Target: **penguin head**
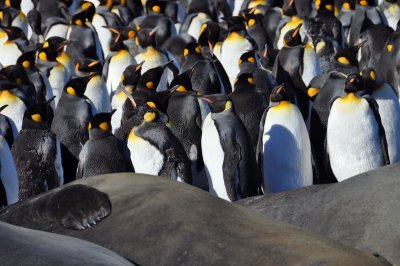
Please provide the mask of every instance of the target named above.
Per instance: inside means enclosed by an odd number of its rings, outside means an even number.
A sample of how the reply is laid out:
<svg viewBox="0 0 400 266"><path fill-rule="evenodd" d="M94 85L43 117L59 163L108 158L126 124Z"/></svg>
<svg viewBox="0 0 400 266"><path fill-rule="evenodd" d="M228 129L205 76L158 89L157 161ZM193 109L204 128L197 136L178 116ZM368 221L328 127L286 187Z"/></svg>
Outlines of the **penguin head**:
<svg viewBox="0 0 400 266"><path fill-rule="evenodd" d="M296 46L303 45L300 33L300 29L303 24L299 24L296 28L288 31L284 36L283 42L286 47L292 47Z"/></svg>
<svg viewBox="0 0 400 266"><path fill-rule="evenodd" d="M286 89L285 88L284 84L282 84L273 88L273 89L270 95L270 103L273 104L279 103L282 102L290 102L290 97Z"/></svg>
<svg viewBox="0 0 400 266"><path fill-rule="evenodd" d="M22 129L47 129L50 124L53 117L53 113L49 114L48 111L48 107L51 102L55 99L55 96L45 102L42 102L36 103L27 108L27 109L24 114L23 118Z"/></svg>
<svg viewBox="0 0 400 266"><path fill-rule="evenodd" d="M144 61L139 64L127 66L122 75L121 80L123 86L128 87L126 86L130 87L135 88L137 85L141 76L141 72Z"/></svg>
<svg viewBox="0 0 400 266"><path fill-rule="evenodd" d="M255 52L254 50L251 50L246 52L241 55L238 64L240 65L246 63L253 64L257 64Z"/></svg>
<svg viewBox="0 0 400 266"><path fill-rule="evenodd" d="M183 73L182 73L173 79L170 85L170 90L174 92L181 93L187 93L192 91L191 75L193 68L192 69L192 70L187 71Z"/></svg>
<svg viewBox="0 0 400 266"><path fill-rule="evenodd" d="M156 90L158 86L161 79L161 77L164 71L164 67L157 67L148 70L144 73L141 76L138 82L137 89L142 90L152 93L157 91Z"/></svg>
<svg viewBox="0 0 400 266"><path fill-rule="evenodd" d="M200 29L200 34L198 40L198 44L202 47L209 46L214 47L215 44L219 41L220 31L220 27L217 22L212 21L208 21L204 23L203 23Z"/></svg>
<svg viewBox="0 0 400 266"><path fill-rule="evenodd" d="M321 14L330 14L334 15L335 9L334 1L332 0L319 0L321 1L316 1L316 3L318 2L319 4L317 8L318 8L318 13Z"/></svg>
<svg viewBox="0 0 400 266"><path fill-rule="evenodd" d="M365 84L365 88L367 93L372 93L373 91L376 87L375 85L377 81L377 76L376 72L373 68L369 67L365 67L360 73L360 74L364 80Z"/></svg>
<svg viewBox="0 0 400 266"><path fill-rule="evenodd" d="M247 15L246 14L245 20L246 18L246 25L247 29L248 29L260 23L261 23L262 17L262 15L261 14L257 14L251 13Z"/></svg>
<svg viewBox="0 0 400 266"><path fill-rule="evenodd" d="M146 7L146 11L147 15L160 15L164 14L166 7L167 3L166 1L154 0L147 0L145 5Z"/></svg>
<svg viewBox="0 0 400 266"><path fill-rule="evenodd" d="M215 94L211 95L207 95L198 98L201 100L207 103L212 113L218 113L232 109L232 103L227 95L223 94Z"/></svg>
<svg viewBox="0 0 400 266"><path fill-rule="evenodd" d="M101 74L103 66L101 62L98 60L96 60L88 58L79 58L76 60L75 69L78 74L79 72L88 73L95 74L93 73Z"/></svg>
<svg viewBox="0 0 400 266"><path fill-rule="evenodd" d="M115 109L110 112L112 113L99 113L93 116L94 117L90 120L88 125L89 137L91 139L99 138L107 136L112 135L112 131L111 118L114 113L116 110Z"/></svg>
<svg viewBox="0 0 400 266"><path fill-rule="evenodd" d="M239 16L231 16L233 17L225 18L225 21L229 32L239 32L245 30L245 22L243 17Z"/></svg>
<svg viewBox="0 0 400 266"><path fill-rule="evenodd" d="M264 49L264 50L259 52L260 62L261 66L265 69L269 69L273 67L275 61L276 53L274 50L267 46L269 45L265 44Z"/></svg>
<svg viewBox="0 0 400 266"><path fill-rule="evenodd" d="M361 48L362 44L360 44L358 45L351 46L340 50L335 54L334 59L337 62L344 66L349 66L349 65L358 67L358 62L357 58L358 50Z"/></svg>
<svg viewBox="0 0 400 266"><path fill-rule="evenodd" d="M7 35L9 41L13 41L19 39L27 40L25 34L22 29L21 29L18 27L14 27L12 26L8 27L0 26L0 27Z"/></svg>
<svg viewBox="0 0 400 266"><path fill-rule="evenodd" d="M12 102L17 98L21 99L27 106L27 98L25 94L21 89L21 87L17 84L8 80L2 79L0 79L0 99L4 102Z"/></svg>
<svg viewBox="0 0 400 266"><path fill-rule="evenodd" d="M35 66L36 50L32 50L24 53L18 58L16 64L23 67L23 68L28 69L32 68Z"/></svg>
<svg viewBox="0 0 400 266"><path fill-rule="evenodd" d="M295 5L295 0L285 0L283 5L282 8L282 13L283 15L291 17L297 15L297 11Z"/></svg>
<svg viewBox="0 0 400 266"><path fill-rule="evenodd" d="M32 11L28 12L27 17L28 23L32 30L32 31L38 35L41 35L42 33L41 27L42 21L42 20L41 16L39 12L35 10L30 10Z"/></svg>
<svg viewBox="0 0 400 266"><path fill-rule="evenodd" d="M254 78L252 73L243 73L239 75L238 76L235 81L234 86L236 92L236 90L238 91L242 89L246 90L250 90L255 88L255 83Z"/></svg>
<svg viewBox="0 0 400 266"><path fill-rule="evenodd" d="M7 80L16 84L19 86L25 85L30 83L29 77L28 76L23 66L17 65L10 65L0 70L0 74L5 77L7 78Z"/></svg>
<svg viewBox="0 0 400 266"><path fill-rule="evenodd" d="M97 7L100 7L104 9L111 10L111 9L113 6L113 0L98 0L99 2L99 6Z"/></svg>
<svg viewBox="0 0 400 266"><path fill-rule="evenodd" d="M156 32L158 29L158 27L157 27L153 29L151 29L145 28L141 29L137 32L136 43L138 45L142 48L146 48L150 46L156 47L156 41L155 36Z"/></svg>
<svg viewBox="0 0 400 266"><path fill-rule="evenodd" d="M47 39L38 50L38 56L40 60L47 61L56 61L57 58L63 50L65 46L72 42L68 40L60 37L52 37L48 39Z"/></svg>
<svg viewBox="0 0 400 266"><path fill-rule="evenodd" d="M87 12L88 11L84 10L83 11L76 13L73 15L70 21L70 24L74 26L85 27L86 27Z"/></svg>
<svg viewBox="0 0 400 266"><path fill-rule="evenodd" d="M354 74L347 75L349 76L346 78L344 90L347 94L352 93L354 94L358 92L364 92L365 88L365 84L364 80L362 76L356 73L352 73Z"/></svg>
<svg viewBox="0 0 400 266"><path fill-rule="evenodd" d="M193 42L189 42L185 47L183 51L184 58L190 55L201 55L201 51L202 52L200 47L197 43Z"/></svg>
<svg viewBox="0 0 400 266"><path fill-rule="evenodd" d="M376 4L375 0L357 0L356 3L357 5L365 7L370 6L376 6Z"/></svg>
<svg viewBox="0 0 400 266"><path fill-rule="evenodd" d="M112 39L109 44L109 49L114 52L119 51L125 48L126 47L123 41L121 33L122 28L118 27L108 27L106 28L112 32Z"/></svg>
<svg viewBox="0 0 400 266"><path fill-rule="evenodd" d="M88 1L83 1L81 4L80 8L82 12L85 12L86 19L91 22L92 21L94 16L96 12L96 8L94 4L92 2Z"/></svg>
<svg viewBox="0 0 400 266"><path fill-rule="evenodd" d="M69 80L64 87L64 92L69 95L75 97L79 97L84 98L84 94L88 83L93 76L92 75L88 76L75 78Z"/></svg>

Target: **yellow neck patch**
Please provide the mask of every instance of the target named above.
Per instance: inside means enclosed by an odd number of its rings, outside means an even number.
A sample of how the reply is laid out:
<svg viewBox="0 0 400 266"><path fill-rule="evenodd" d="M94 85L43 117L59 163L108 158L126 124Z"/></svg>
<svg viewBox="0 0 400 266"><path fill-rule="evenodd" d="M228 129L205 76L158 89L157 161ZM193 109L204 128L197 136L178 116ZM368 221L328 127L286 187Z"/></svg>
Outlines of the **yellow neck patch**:
<svg viewBox="0 0 400 266"><path fill-rule="evenodd" d="M133 142L138 141L139 139L139 138L135 133L135 128L131 128L133 129L131 130L128 138L128 141Z"/></svg>
<svg viewBox="0 0 400 266"><path fill-rule="evenodd" d="M287 109L291 107L293 105L288 101L280 101L279 104L271 108L277 109L275 110Z"/></svg>
<svg viewBox="0 0 400 266"><path fill-rule="evenodd" d="M251 63L255 63L255 61L256 61L254 57L251 57L246 60Z"/></svg>
<svg viewBox="0 0 400 266"><path fill-rule="evenodd" d="M341 101L346 102L357 102L361 101L361 98L357 97L354 93L348 93L347 95L341 98Z"/></svg>
<svg viewBox="0 0 400 266"><path fill-rule="evenodd" d="M47 56L45 52L40 52L38 56L39 56L40 59L44 61L48 61Z"/></svg>
<svg viewBox="0 0 400 266"><path fill-rule="evenodd" d="M189 54L189 50L185 48L183 53L185 57L186 56Z"/></svg>
<svg viewBox="0 0 400 266"><path fill-rule="evenodd" d="M251 85L255 85L254 79L253 78L249 78L247 79L248 83L250 83Z"/></svg>
<svg viewBox="0 0 400 266"><path fill-rule="evenodd" d="M319 93L321 91L319 90L321 89L317 88L310 87L309 89L308 87L307 93L309 97L313 97Z"/></svg>
<svg viewBox="0 0 400 266"><path fill-rule="evenodd" d="M154 121L156 117L156 113L154 112L149 112L145 113L144 117L144 121L149 122L150 122Z"/></svg>
<svg viewBox="0 0 400 266"><path fill-rule="evenodd" d="M232 102L231 101L227 101L225 105L224 111L226 111L232 108Z"/></svg>
<svg viewBox="0 0 400 266"><path fill-rule="evenodd" d="M180 85L176 90L176 91L181 92L187 92L187 90L184 86Z"/></svg>
<svg viewBox="0 0 400 266"><path fill-rule="evenodd" d="M18 98L18 97L14 95L7 90L3 90L1 91L0 92L0 99L5 100L14 100Z"/></svg>
<svg viewBox="0 0 400 266"><path fill-rule="evenodd" d="M255 19L250 19L248 22L248 26L250 27L254 25L256 23Z"/></svg>
<svg viewBox="0 0 400 266"><path fill-rule="evenodd" d="M207 24L204 23L201 27L200 30L200 34L202 34L207 27Z"/></svg>
<svg viewBox="0 0 400 266"><path fill-rule="evenodd" d="M393 48L393 44L388 44L386 48L387 48L387 50L389 53L392 52Z"/></svg>
<svg viewBox="0 0 400 266"><path fill-rule="evenodd" d="M338 63L339 62L343 64L348 65L350 64L349 60L345 57L339 57L338 59Z"/></svg>
<svg viewBox="0 0 400 266"><path fill-rule="evenodd" d="M43 43L43 48L48 48L49 47L49 43L46 41L47 42Z"/></svg>
<svg viewBox="0 0 400 266"><path fill-rule="evenodd" d="M43 120L40 114L35 114L31 116L31 119L36 122L43 122Z"/></svg>
<svg viewBox="0 0 400 266"><path fill-rule="evenodd" d="M23 61L22 65L24 68L28 68L32 65L31 64L30 62L26 60L27 61Z"/></svg>
<svg viewBox="0 0 400 266"><path fill-rule="evenodd" d="M151 108L157 109L155 108L157 108L154 102L147 102L146 104Z"/></svg>
<svg viewBox="0 0 400 266"><path fill-rule="evenodd" d="M149 81L151 82L148 82L145 84L148 89L154 89L155 86L153 82Z"/></svg>
<svg viewBox="0 0 400 266"><path fill-rule="evenodd" d="M68 87L67 89L67 93L73 96L77 96L77 95L75 91L72 87Z"/></svg>
<svg viewBox="0 0 400 266"><path fill-rule="evenodd" d="M373 81L377 80L376 79L376 75L375 71L370 71L370 76Z"/></svg>
<svg viewBox="0 0 400 266"><path fill-rule="evenodd" d="M100 122L99 129L101 129L103 131L107 132L111 130L111 127L109 123L107 122L102 122L101 124Z"/></svg>

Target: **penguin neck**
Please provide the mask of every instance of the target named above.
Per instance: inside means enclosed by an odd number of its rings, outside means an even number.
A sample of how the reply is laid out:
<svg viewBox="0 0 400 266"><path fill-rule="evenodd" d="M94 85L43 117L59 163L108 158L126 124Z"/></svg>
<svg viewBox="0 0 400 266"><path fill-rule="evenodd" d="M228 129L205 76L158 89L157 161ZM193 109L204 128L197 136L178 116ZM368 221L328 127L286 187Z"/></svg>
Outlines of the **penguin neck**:
<svg viewBox="0 0 400 266"><path fill-rule="evenodd" d="M89 131L89 139L92 140L100 139L111 136L113 134L109 131L104 131L100 129L95 128L90 130Z"/></svg>
<svg viewBox="0 0 400 266"><path fill-rule="evenodd" d="M354 92L351 92L346 95L347 96L342 97L342 101L347 102L357 102L361 100L361 98L357 96Z"/></svg>
<svg viewBox="0 0 400 266"><path fill-rule="evenodd" d="M44 123L32 121L31 119L25 118L24 117L22 124L22 130L26 130L35 129L45 130L49 128Z"/></svg>

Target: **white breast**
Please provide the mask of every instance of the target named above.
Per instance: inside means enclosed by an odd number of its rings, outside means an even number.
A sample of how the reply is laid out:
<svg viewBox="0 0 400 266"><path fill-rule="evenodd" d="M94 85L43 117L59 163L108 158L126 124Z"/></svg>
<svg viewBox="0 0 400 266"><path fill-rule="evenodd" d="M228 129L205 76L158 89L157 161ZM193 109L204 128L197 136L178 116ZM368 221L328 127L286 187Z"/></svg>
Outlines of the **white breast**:
<svg viewBox="0 0 400 266"><path fill-rule="evenodd" d="M118 94L113 96L111 105L112 109L116 109L115 113L112 116L111 122L113 134L121 125L121 120L123 112L122 107L125 102L127 98L124 93L121 94Z"/></svg>
<svg viewBox="0 0 400 266"><path fill-rule="evenodd" d="M47 39L53 37L57 37L66 38L69 30L69 26L64 24L55 24L50 28L45 37Z"/></svg>
<svg viewBox="0 0 400 266"><path fill-rule="evenodd" d="M373 114L366 100L362 99L361 102L353 102L347 103L338 99L333 103L328 120L327 131L327 146L330 158L331 167L335 176L339 182L358 174L374 169L383 165L383 160L380 143L378 127Z"/></svg>
<svg viewBox="0 0 400 266"><path fill-rule="evenodd" d="M268 112L265 121L263 135L263 144L262 155L264 187L264 192L276 192L285 191L311 185L313 181L312 177L311 148L307 129L301 114L296 105L291 104L284 107L272 107Z"/></svg>
<svg viewBox="0 0 400 266"><path fill-rule="evenodd" d="M235 0L234 3L233 16L235 16L239 15L240 10L241 12L241 7L244 1L245 0Z"/></svg>
<svg viewBox="0 0 400 266"><path fill-rule="evenodd" d="M135 58L136 62L140 62L144 61L141 72L142 74L146 72L147 70L161 66L165 65L168 61L168 60L164 54L155 49L151 47L149 47L145 52L138 54Z"/></svg>
<svg viewBox="0 0 400 266"><path fill-rule="evenodd" d="M157 148L152 145L147 141L138 137L136 141L128 141L128 147L130 150L131 156L131 160L134 167L136 173L140 173L154 175L158 175L162 168L164 163L164 157Z"/></svg>
<svg viewBox="0 0 400 266"><path fill-rule="evenodd" d="M109 112L111 111L111 107L110 98L107 89L106 85L101 75L100 75L93 77L89 82L85 91L85 96L87 96L91 101L94 107L92 111L93 115L104 112Z"/></svg>
<svg viewBox="0 0 400 266"><path fill-rule="evenodd" d="M110 51L109 48L110 41L112 37L112 36L111 32L107 29L102 26L107 26L105 19L101 16L97 14L95 14L93 18L92 24L94 27L96 31L104 54L104 58L106 58Z"/></svg>
<svg viewBox="0 0 400 266"><path fill-rule="evenodd" d="M107 88L110 95L111 95L111 92L115 91L118 85L121 80L122 75L127 66L132 65L136 63L134 59L129 53L129 52L125 50L121 50L111 58L108 69L107 84Z"/></svg>
<svg viewBox="0 0 400 266"><path fill-rule="evenodd" d="M400 161L400 107L399 102L397 96L389 84L386 83L382 84L380 89L377 90L372 93L373 98L376 100L379 106L379 111L381 118L382 123L384 128L388 146L389 157L391 163L395 163Z"/></svg>
<svg viewBox="0 0 400 266"><path fill-rule="evenodd" d="M221 49L221 63L226 71L233 89L234 87L234 82L240 70L238 63L241 55L247 51L253 49L253 46L248 40L236 33L232 33L223 43Z"/></svg>
<svg viewBox="0 0 400 266"><path fill-rule="evenodd" d="M211 112L206 118L203 125L203 132L201 142L204 163L209 185L209 192L213 195L226 200L230 201L226 191L223 175L223 169L222 169L224 158L224 152L220 143L219 135L214 123L211 117Z"/></svg>
<svg viewBox="0 0 400 266"><path fill-rule="evenodd" d="M16 64L17 60L22 53L19 49L17 45L15 43L8 41L7 40L0 48L0 63L5 67L7 66Z"/></svg>
<svg viewBox="0 0 400 266"><path fill-rule="evenodd" d="M197 40L198 40L200 33L201 26L206 22L210 20L210 18L207 14L203 13L198 13L198 15L193 18L187 31L187 33Z"/></svg>
<svg viewBox="0 0 400 266"><path fill-rule="evenodd" d="M56 96L55 100L55 105L56 107L61 96L63 89L69 78L67 69L60 63L58 65L51 70L48 79L53 90L53 95Z"/></svg>
<svg viewBox="0 0 400 266"><path fill-rule="evenodd" d="M320 66L318 58L314 49L314 48L310 47L306 47L304 50L303 63L303 68L302 79L306 86L308 86L311 80L315 77L321 74Z"/></svg>
<svg viewBox="0 0 400 266"><path fill-rule="evenodd" d="M13 158L9 147L5 139L0 135L0 160L1 178L3 185L5 189L7 201L8 204L12 204L18 201L18 194L19 188L18 177Z"/></svg>
<svg viewBox="0 0 400 266"><path fill-rule="evenodd" d="M10 119L10 122L12 129L14 140L18 135L18 134L22 127L23 115L27 108L23 101L16 97L12 99L6 98L7 99L1 98L0 99L0 106L7 105L9 106L3 110L2 113Z"/></svg>

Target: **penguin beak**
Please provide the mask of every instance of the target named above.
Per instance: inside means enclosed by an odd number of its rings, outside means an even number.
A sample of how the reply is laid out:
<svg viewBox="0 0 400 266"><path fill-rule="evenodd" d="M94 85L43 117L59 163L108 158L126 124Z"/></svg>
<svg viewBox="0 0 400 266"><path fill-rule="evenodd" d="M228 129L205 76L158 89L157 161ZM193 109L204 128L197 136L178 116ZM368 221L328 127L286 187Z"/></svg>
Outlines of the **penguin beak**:
<svg viewBox="0 0 400 266"><path fill-rule="evenodd" d="M268 57L268 47L266 44L262 55L264 58Z"/></svg>
<svg viewBox="0 0 400 266"><path fill-rule="evenodd" d="M152 37L156 32L159 28L160 27L158 27L154 28L151 32L150 30L149 36Z"/></svg>
<svg viewBox="0 0 400 266"><path fill-rule="evenodd" d="M4 105L0 107L0 112L2 112L7 106L8 108L8 105Z"/></svg>
<svg viewBox="0 0 400 266"><path fill-rule="evenodd" d="M294 4L294 0L290 0L288 4L288 6L292 6Z"/></svg>
<svg viewBox="0 0 400 266"><path fill-rule="evenodd" d="M212 100L206 97L199 97L199 99L207 103L211 104L214 102Z"/></svg>
<svg viewBox="0 0 400 266"><path fill-rule="evenodd" d="M303 24L302 23L298 25L295 29L292 35L292 37L296 37L299 33L300 29Z"/></svg>
<svg viewBox="0 0 400 266"><path fill-rule="evenodd" d="M136 110L137 106L136 102L133 97L133 96L124 90L123 91L127 97L131 102L132 105Z"/></svg>
<svg viewBox="0 0 400 266"><path fill-rule="evenodd" d="M209 41L208 42L209 47L211 55L212 56L214 56L212 43Z"/></svg>
<svg viewBox="0 0 400 266"><path fill-rule="evenodd" d="M100 61L98 60L94 60L89 64L87 65L90 67L92 67L100 63Z"/></svg>
<svg viewBox="0 0 400 266"><path fill-rule="evenodd" d="M279 94L283 93L285 91L284 88L284 84L280 84L282 85L278 85L276 92Z"/></svg>
<svg viewBox="0 0 400 266"><path fill-rule="evenodd" d="M249 12L249 14L254 14L257 9L257 7L253 7Z"/></svg>
<svg viewBox="0 0 400 266"><path fill-rule="evenodd" d="M136 72L140 72L144 63L146 62L144 61L143 61L137 65L134 71Z"/></svg>
<svg viewBox="0 0 400 266"><path fill-rule="evenodd" d="M64 47L72 42L71 40L66 40L60 44L57 48L56 50L57 52L62 51Z"/></svg>

